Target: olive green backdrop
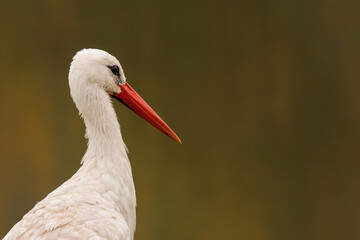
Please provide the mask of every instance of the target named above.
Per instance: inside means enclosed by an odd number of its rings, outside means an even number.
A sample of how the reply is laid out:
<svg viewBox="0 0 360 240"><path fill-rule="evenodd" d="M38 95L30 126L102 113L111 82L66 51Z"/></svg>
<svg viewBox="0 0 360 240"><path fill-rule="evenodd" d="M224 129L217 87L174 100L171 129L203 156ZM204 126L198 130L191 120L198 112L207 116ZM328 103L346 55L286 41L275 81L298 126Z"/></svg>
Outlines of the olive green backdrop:
<svg viewBox="0 0 360 240"><path fill-rule="evenodd" d="M84 126L70 97L67 76L71 58L78 50L88 47L104 49L116 56L122 64L129 82L181 137L183 144L179 145L159 132L119 103L114 103L122 128L123 135L129 149L138 198L136 239L247 239L251 240L360 239L360 30L360 1L300 1L260 0L144 1L10 1L0 0L0 236L4 235L37 202L71 176L79 167L82 156L86 149Z"/></svg>

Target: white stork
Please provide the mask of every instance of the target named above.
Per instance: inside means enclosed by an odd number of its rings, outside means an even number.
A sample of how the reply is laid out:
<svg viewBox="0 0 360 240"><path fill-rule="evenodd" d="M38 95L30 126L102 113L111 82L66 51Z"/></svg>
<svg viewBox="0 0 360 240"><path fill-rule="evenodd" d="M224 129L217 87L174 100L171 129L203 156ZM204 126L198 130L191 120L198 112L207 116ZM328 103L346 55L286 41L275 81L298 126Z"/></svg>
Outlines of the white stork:
<svg viewBox="0 0 360 240"><path fill-rule="evenodd" d="M88 141L88 148L82 160L82 165L72 177L38 203L11 229L4 239L8 240L21 239L29 240L76 239L101 239L132 240L134 235L136 220L136 199L131 167L127 154L127 149L121 135L120 128L117 117L112 105L111 97L117 99L158 129L176 141L182 143L176 135L165 123L128 84L121 66L117 59L105 51L96 49L83 49L75 55L71 64L69 74L69 83L72 97L86 125L86 137Z"/></svg>

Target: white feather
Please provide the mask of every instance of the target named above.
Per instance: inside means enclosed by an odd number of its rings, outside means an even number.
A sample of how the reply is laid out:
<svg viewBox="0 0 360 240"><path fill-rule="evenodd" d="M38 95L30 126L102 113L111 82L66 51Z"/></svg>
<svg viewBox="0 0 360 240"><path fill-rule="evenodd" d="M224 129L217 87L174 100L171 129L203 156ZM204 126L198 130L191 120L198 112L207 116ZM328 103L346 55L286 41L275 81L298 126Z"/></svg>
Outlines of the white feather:
<svg viewBox="0 0 360 240"><path fill-rule="evenodd" d="M48 240L55 239L101 239L132 240L135 230L136 216L135 212L136 204L135 191L130 163L127 156L127 150L122 138L119 124L108 93L113 92L117 93L121 92L114 76L107 66L118 65L120 69L120 81L126 81L121 65L116 58L104 51L95 49L85 49L78 52L73 59L69 74L69 83L72 97L86 125L86 137L88 141L88 148L82 160L82 167L67 181L41 201L31 210L11 229L4 239L9 240L21 239L34 240L44 239Z"/></svg>

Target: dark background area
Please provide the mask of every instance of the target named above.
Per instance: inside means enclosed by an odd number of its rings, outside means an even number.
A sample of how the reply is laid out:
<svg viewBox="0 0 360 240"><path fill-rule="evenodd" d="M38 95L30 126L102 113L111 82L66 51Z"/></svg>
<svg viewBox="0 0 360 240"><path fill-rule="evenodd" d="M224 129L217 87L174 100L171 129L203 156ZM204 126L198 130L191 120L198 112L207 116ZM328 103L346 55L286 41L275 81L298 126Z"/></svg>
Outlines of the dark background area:
<svg viewBox="0 0 360 240"><path fill-rule="evenodd" d="M78 50L89 47L104 49L118 58L122 64L128 81L175 131L184 143L180 145L166 137L119 103L114 103L122 128L123 137L129 149L138 199L136 239L249 239L253 240L360 239L360 164L359 160L360 126L360 1L283 1L278 0L240 1L164 1L6 1L0 0L0 230L1 237L38 201L74 174L86 149L84 126L70 97L67 76L72 57Z"/></svg>

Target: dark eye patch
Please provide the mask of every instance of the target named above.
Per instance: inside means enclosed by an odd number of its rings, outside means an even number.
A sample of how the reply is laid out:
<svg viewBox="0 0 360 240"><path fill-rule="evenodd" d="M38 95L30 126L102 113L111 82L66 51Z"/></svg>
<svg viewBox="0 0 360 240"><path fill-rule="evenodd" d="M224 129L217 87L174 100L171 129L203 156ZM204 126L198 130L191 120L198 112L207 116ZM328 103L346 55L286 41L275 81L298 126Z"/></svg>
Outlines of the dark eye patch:
<svg viewBox="0 0 360 240"><path fill-rule="evenodd" d="M113 74L119 77L120 77L119 68L117 65L112 65L114 66L107 66L112 72Z"/></svg>

